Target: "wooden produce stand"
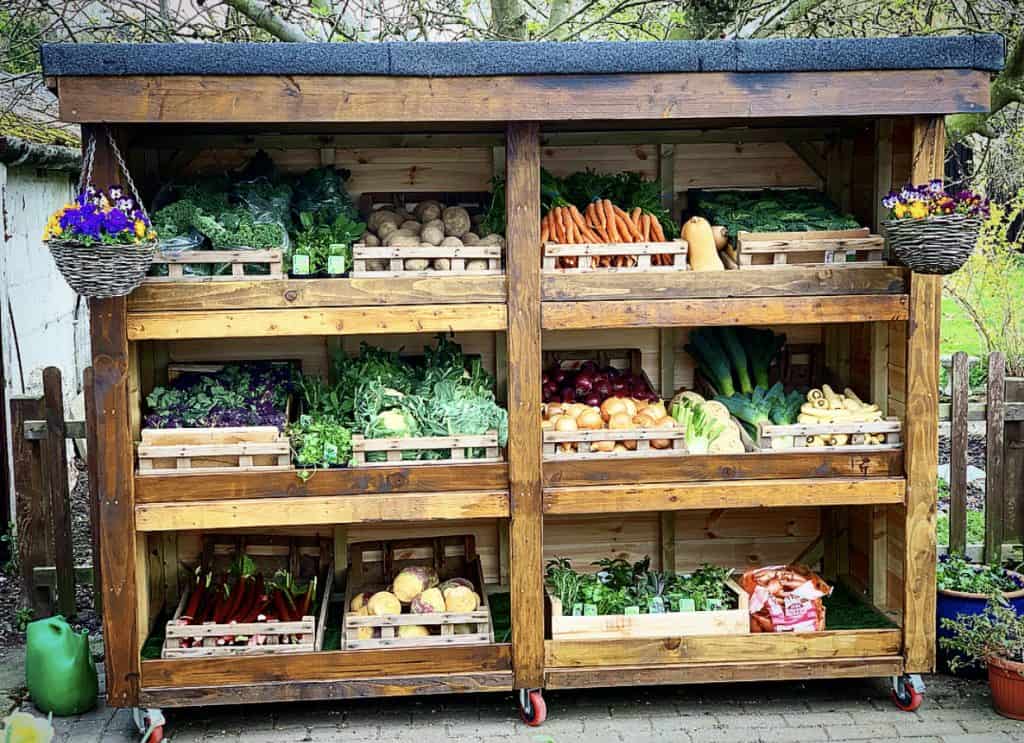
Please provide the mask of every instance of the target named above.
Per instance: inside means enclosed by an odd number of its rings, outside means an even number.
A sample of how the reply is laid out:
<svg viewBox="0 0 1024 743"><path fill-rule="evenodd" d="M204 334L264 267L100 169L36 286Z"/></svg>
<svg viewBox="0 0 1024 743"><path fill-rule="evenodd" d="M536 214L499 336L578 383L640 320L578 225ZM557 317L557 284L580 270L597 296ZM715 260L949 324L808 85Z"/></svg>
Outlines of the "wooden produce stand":
<svg viewBox="0 0 1024 743"><path fill-rule="evenodd" d="M941 280L894 265L785 265L757 271L563 272L543 270L539 204L541 166L560 176L589 166L607 173L633 169L661 182L664 203L678 219L689 188L803 187L821 190L878 234L882 196L893 186L943 176L944 114L987 110L991 73L1002 65L1001 41L982 38L777 41L652 44L650 54L617 54L581 47L573 63L543 44L508 55L467 44L332 45L311 55L301 44L238 48L179 45L44 48L44 67L64 120L82 125L85 136L110 126L148 201L163 184L185 175L235 168L262 147L286 170L332 164L352 169L351 192L484 192L495 173L507 178L505 274L370 278L146 283L128 297L91 301L90 472L99 508L108 703L143 708L392 695L521 690L520 705L536 723L541 688L846 677L891 676L900 689L934 666L938 369ZM291 471L141 476L134 458L144 397L173 363L285 358L325 374L330 351L371 343L419 348L436 332L451 332L496 373L511 425L505 462L328 469L303 482ZM474 534L487 583L505 585L511 594L511 643L146 660L139 653L158 616L180 600L179 563L194 559L202 533L216 529L333 537L336 557L360 540ZM662 397L693 383L692 363L682 349L688 328L741 324L773 327L794 343L820 346L829 373L903 422L903 446L871 451L764 451L727 455L542 461L541 350L635 348ZM821 565L829 583L843 582L892 621L887 629L839 629L803 634L757 634L555 641L545 637L544 564L553 555L569 556L581 566L608 554L653 559L654 565L684 572L706 561L742 568L798 561ZM96 184L117 182L116 166L105 137L98 137ZM846 48L860 61L844 67ZM935 58L950 68L921 68Z"/></svg>

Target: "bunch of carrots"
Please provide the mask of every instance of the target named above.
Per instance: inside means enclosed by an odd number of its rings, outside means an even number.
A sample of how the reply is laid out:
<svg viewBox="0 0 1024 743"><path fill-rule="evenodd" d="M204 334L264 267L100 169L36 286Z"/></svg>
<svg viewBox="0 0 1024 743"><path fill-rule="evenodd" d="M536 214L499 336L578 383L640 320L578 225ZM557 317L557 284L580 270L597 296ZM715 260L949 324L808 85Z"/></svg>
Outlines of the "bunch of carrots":
<svg viewBox="0 0 1024 743"><path fill-rule="evenodd" d="M212 572L204 572L200 566L196 571L189 599L177 621L179 625L226 624L248 624L281 621L298 621L310 614L316 594L317 578L313 577L301 588L287 571L278 571L271 582L265 581L263 574L253 574L252 570L239 572L233 584L225 572L217 576ZM263 645L264 638L259 635L245 635L218 637L216 645ZM182 647L192 647L193 639L182 639ZM290 642L291 638L282 638L282 642ZM301 641L301 636L295 636L295 641Z"/></svg>
<svg viewBox="0 0 1024 743"><path fill-rule="evenodd" d="M541 221L541 242L549 241L564 244L599 244L655 242L665 242L666 238L657 218L637 207L628 213L607 199L591 201L582 213L572 204L553 207ZM636 265L636 257L621 255L617 256L596 256L591 259L596 267L626 267ZM578 266L578 259L572 255L559 258L559 268L574 268ZM651 257L653 265L672 265L672 255L658 254Z"/></svg>

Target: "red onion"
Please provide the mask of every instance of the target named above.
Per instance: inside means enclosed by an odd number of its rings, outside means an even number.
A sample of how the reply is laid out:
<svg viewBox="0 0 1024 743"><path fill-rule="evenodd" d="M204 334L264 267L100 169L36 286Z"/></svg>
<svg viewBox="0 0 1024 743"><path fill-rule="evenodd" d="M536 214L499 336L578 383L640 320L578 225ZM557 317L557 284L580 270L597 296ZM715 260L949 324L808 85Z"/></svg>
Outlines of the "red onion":
<svg viewBox="0 0 1024 743"><path fill-rule="evenodd" d="M568 403L575 402L576 398L576 393L574 387L563 387L560 392L562 402Z"/></svg>
<svg viewBox="0 0 1024 743"><path fill-rule="evenodd" d="M585 404L592 407L596 407L600 406L601 402L601 398L596 394L592 393L592 394L586 396L584 400Z"/></svg>

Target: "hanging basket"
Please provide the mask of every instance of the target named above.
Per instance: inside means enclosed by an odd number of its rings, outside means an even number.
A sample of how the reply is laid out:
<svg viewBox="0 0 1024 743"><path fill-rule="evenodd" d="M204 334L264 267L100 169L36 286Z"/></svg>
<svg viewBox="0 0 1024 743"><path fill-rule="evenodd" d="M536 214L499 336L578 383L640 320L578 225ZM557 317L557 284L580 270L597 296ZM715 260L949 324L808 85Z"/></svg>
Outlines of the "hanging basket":
<svg viewBox="0 0 1024 743"><path fill-rule="evenodd" d="M87 245L74 240L51 239L47 244L58 269L68 284L80 295L91 298L106 298L124 296L130 293L140 284L147 273L155 253L157 241L122 244L97 244Z"/></svg>
<svg viewBox="0 0 1024 743"><path fill-rule="evenodd" d="M917 273L944 275L952 273L961 268L973 252L982 222L981 218L960 214L950 214L917 219L890 220L883 223L886 238L893 252L902 263Z"/></svg>
<svg viewBox="0 0 1024 743"><path fill-rule="evenodd" d="M85 243L73 238L51 238L46 243L60 272L71 288L81 295L90 298L107 298L125 296L137 288L148 272L156 251L157 240L108 244L102 243ZM106 136L118 166L124 177L130 194L145 216L145 209L123 158L111 133L107 129ZM93 136L88 139L77 193L81 194L91 181L97 137Z"/></svg>

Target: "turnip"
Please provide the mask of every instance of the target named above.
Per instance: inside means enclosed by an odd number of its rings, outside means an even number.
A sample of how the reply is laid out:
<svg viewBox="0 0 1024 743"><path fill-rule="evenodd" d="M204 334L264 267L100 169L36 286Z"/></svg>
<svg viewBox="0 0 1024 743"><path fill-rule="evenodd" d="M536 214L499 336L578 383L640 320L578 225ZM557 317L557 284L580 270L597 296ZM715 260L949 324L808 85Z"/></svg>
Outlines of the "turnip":
<svg viewBox="0 0 1024 743"><path fill-rule="evenodd" d="M393 592L403 604L407 604L424 591L438 585L438 578L436 572L431 568L423 566L410 566L402 569L394 579L392 587Z"/></svg>
<svg viewBox="0 0 1024 743"><path fill-rule="evenodd" d="M426 626L418 625L402 625L398 627L397 633L397 637L403 639L426 637L430 636L430 631Z"/></svg>
<svg viewBox="0 0 1024 743"><path fill-rule="evenodd" d="M418 614L425 614L441 612L445 611L445 601L441 590L435 587L426 590L413 598L410 608L411 613Z"/></svg>
<svg viewBox="0 0 1024 743"><path fill-rule="evenodd" d="M386 591L382 591L373 594L367 603L367 607L371 615L376 616L381 616L401 614L402 607L399 600L393 593Z"/></svg>

